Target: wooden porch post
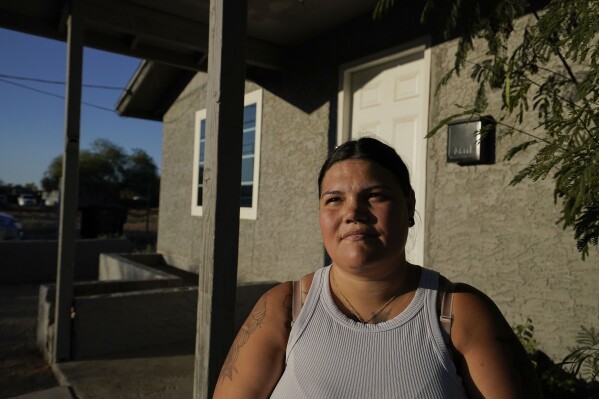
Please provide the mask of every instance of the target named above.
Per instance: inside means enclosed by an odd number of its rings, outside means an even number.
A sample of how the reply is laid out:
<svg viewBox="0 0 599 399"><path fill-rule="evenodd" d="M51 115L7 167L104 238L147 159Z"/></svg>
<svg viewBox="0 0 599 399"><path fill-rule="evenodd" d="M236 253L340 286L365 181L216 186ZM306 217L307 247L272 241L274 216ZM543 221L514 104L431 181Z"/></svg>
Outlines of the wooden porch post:
<svg viewBox="0 0 599 399"><path fill-rule="evenodd" d="M211 397L221 368L234 337L234 322L237 270L243 118L243 106L245 71L245 45L247 10L247 0L211 0L210 12L207 100L205 164L203 174L203 261L200 267L194 383L194 399Z"/></svg>
<svg viewBox="0 0 599 399"><path fill-rule="evenodd" d="M71 334L71 313L73 290L77 214L78 202L78 171L81 95L82 76L83 40L84 29L80 6L77 1L72 1L70 15L68 19L66 80L65 119L65 138L61 185L60 210L56 288L54 350L52 355L54 363L70 360Z"/></svg>

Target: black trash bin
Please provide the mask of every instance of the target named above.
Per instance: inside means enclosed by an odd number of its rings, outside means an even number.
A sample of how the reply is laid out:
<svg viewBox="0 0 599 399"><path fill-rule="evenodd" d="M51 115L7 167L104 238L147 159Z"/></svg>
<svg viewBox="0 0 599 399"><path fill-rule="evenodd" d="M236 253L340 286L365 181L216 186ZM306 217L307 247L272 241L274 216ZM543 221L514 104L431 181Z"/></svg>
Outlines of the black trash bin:
<svg viewBox="0 0 599 399"><path fill-rule="evenodd" d="M80 208L81 213L80 238L116 237L123 235L123 226L126 221L127 215L127 208L121 205L109 204L103 204L99 205L90 205Z"/></svg>

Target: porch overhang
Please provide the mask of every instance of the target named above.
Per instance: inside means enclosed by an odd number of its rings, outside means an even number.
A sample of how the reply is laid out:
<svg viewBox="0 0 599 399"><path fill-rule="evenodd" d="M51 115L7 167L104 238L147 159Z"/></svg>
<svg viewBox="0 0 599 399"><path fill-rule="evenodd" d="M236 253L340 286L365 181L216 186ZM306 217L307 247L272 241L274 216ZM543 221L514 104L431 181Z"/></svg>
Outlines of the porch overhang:
<svg viewBox="0 0 599 399"><path fill-rule="evenodd" d="M85 34L85 46L166 64L182 69L197 70L204 69L208 44L209 0L172 0L167 2L160 0L79 0L83 15ZM282 69L285 52L290 48L329 31L335 27L372 10L375 0L346 0L342 2L299 0L255 0L248 3L248 23L246 42L246 64L269 69ZM62 41L66 40L66 23L70 7L70 0L3 0L0 4L0 27Z"/></svg>
<svg viewBox="0 0 599 399"><path fill-rule="evenodd" d="M197 72L187 69L183 69L152 61L143 60L140 64L116 103L116 110L119 115L151 120L162 121L163 116L173 103L180 93Z"/></svg>
<svg viewBox="0 0 599 399"><path fill-rule="evenodd" d="M191 79L197 71L205 71L208 45L209 0L174 0L167 2L160 0L80 0L84 24L84 46L144 59L115 106L118 115L159 121L180 92ZM246 48L246 64L253 67L275 70L284 69L286 56L293 48L373 10L375 0L346 0L342 2L299 0L249 0L248 5ZM65 41L67 32L66 25L71 0L3 0L0 4L0 27L57 40Z"/></svg>

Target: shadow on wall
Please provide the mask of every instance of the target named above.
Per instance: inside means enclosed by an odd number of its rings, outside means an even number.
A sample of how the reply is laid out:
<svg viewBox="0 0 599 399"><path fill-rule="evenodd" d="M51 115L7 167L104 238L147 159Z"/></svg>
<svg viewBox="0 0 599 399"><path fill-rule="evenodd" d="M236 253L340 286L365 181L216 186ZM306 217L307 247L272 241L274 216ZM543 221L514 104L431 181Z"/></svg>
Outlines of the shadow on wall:
<svg viewBox="0 0 599 399"><path fill-rule="evenodd" d="M298 46L293 47L286 52L284 70L274 71L248 65L246 71L247 78L291 104L309 114L329 102L336 102L339 86L339 66L385 51L429 34L428 30L419 23L422 7L421 2L399 2L396 6L390 8L384 18L374 20L370 12L354 19L328 33L319 35Z"/></svg>

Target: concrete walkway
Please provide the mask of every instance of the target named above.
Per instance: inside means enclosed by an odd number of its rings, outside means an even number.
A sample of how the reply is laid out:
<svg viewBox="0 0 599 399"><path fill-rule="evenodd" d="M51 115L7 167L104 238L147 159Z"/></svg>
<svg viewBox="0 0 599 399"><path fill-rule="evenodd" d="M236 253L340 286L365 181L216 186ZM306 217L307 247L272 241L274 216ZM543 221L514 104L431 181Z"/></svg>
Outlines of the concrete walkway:
<svg viewBox="0 0 599 399"><path fill-rule="evenodd" d="M194 355L180 355L174 356L140 358L112 359L70 362L54 366L56 377L61 386L12 397L12 399L136 399L142 398L151 399L170 399L191 398L193 390L193 377Z"/></svg>
<svg viewBox="0 0 599 399"><path fill-rule="evenodd" d="M108 398L121 399L169 399L192 398L193 389L194 355L180 355L174 356L94 360L63 363L56 367L56 373L61 383L70 386L77 399L104 399Z"/></svg>
<svg viewBox="0 0 599 399"><path fill-rule="evenodd" d="M1 284L0 289L0 398L4 399L19 396L30 392L48 390L59 385L50 367L45 361L36 344L36 333L39 285L34 284L24 285L15 285Z"/></svg>

